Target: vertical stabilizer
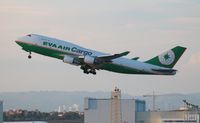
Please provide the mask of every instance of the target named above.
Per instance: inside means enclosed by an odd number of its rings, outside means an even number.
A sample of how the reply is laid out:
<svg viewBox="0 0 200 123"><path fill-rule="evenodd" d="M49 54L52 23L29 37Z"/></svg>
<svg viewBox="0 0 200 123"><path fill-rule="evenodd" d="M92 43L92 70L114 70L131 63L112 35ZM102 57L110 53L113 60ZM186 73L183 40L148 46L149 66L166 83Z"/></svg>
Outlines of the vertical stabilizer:
<svg viewBox="0 0 200 123"><path fill-rule="evenodd" d="M186 49L185 47L177 46L172 49L165 52L160 55L153 58L145 62L146 63L147 63L163 67L169 68L173 68L174 66L182 55Z"/></svg>

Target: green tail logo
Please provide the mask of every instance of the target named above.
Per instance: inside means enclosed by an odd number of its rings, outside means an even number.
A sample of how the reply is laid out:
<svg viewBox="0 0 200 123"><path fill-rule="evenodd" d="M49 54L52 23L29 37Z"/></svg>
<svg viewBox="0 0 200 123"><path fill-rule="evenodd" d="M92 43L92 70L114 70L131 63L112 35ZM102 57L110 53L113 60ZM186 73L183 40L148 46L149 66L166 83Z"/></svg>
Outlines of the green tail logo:
<svg viewBox="0 0 200 123"><path fill-rule="evenodd" d="M187 49L184 47L178 46L174 48L161 54L161 55L155 57L145 62L147 63L160 66L163 67L169 68L173 68L174 66L185 51Z"/></svg>

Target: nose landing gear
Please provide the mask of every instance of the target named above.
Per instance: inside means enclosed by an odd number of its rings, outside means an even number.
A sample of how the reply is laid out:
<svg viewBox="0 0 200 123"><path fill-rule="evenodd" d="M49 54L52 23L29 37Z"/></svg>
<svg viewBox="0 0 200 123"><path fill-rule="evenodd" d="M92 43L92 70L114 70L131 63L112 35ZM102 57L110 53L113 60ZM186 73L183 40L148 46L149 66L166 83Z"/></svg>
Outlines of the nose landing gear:
<svg viewBox="0 0 200 123"><path fill-rule="evenodd" d="M30 60L32 58L31 53L30 51L28 57Z"/></svg>

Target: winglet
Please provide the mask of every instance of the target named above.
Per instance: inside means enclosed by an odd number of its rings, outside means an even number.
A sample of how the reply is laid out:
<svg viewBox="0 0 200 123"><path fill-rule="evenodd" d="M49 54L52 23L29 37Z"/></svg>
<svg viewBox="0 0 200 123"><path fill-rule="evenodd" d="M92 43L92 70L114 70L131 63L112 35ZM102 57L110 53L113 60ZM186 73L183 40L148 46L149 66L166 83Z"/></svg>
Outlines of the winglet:
<svg viewBox="0 0 200 123"><path fill-rule="evenodd" d="M115 54L111 57L114 57L112 59L118 58L124 56L128 55L130 52L128 51L120 53L119 54Z"/></svg>
<svg viewBox="0 0 200 123"><path fill-rule="evenodd" d="M140 57L135 57L130 60L138 60L139 58Z"/></svg>
<svg viewBox="0 0 200 123"><path fill-rule="evenodd" d="M120 54L123 56L125 56L129 54L130 52L131 51L127 51Z"/></svg>

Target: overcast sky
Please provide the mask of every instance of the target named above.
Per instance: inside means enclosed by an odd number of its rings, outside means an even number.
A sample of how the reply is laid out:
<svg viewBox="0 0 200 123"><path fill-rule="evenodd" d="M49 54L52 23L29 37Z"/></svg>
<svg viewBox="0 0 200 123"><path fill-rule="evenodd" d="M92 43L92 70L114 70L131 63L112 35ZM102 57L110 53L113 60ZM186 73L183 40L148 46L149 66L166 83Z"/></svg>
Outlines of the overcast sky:
<svg viewBox="0 0 200 123"><path fill-rule="evenodd" d="M0 92L37 91L43 90L74 91L111 91L116 85L125 93L133 95L140 95L152 93L153 89L157 93L161 94L168 93L187 93L200 92L200 4L199 0L118 0L37 0L1 0L0 3L0 56ZM40 34L65 40L69 40L73 43L89 48L113 54L129 50L131 53L126 57L130 58L139 56L141 61L147 60L177 45L186 46L188 49L174 68L179 70L176 76L154 76L132 75L121 74L104 71L97 71L97 76L83 74L82 70L78 67L66 64L59 60L32 53L32 60L27 59L28 53L22 50L14 41L18 37L23 36L30 33Z"/></svg>

